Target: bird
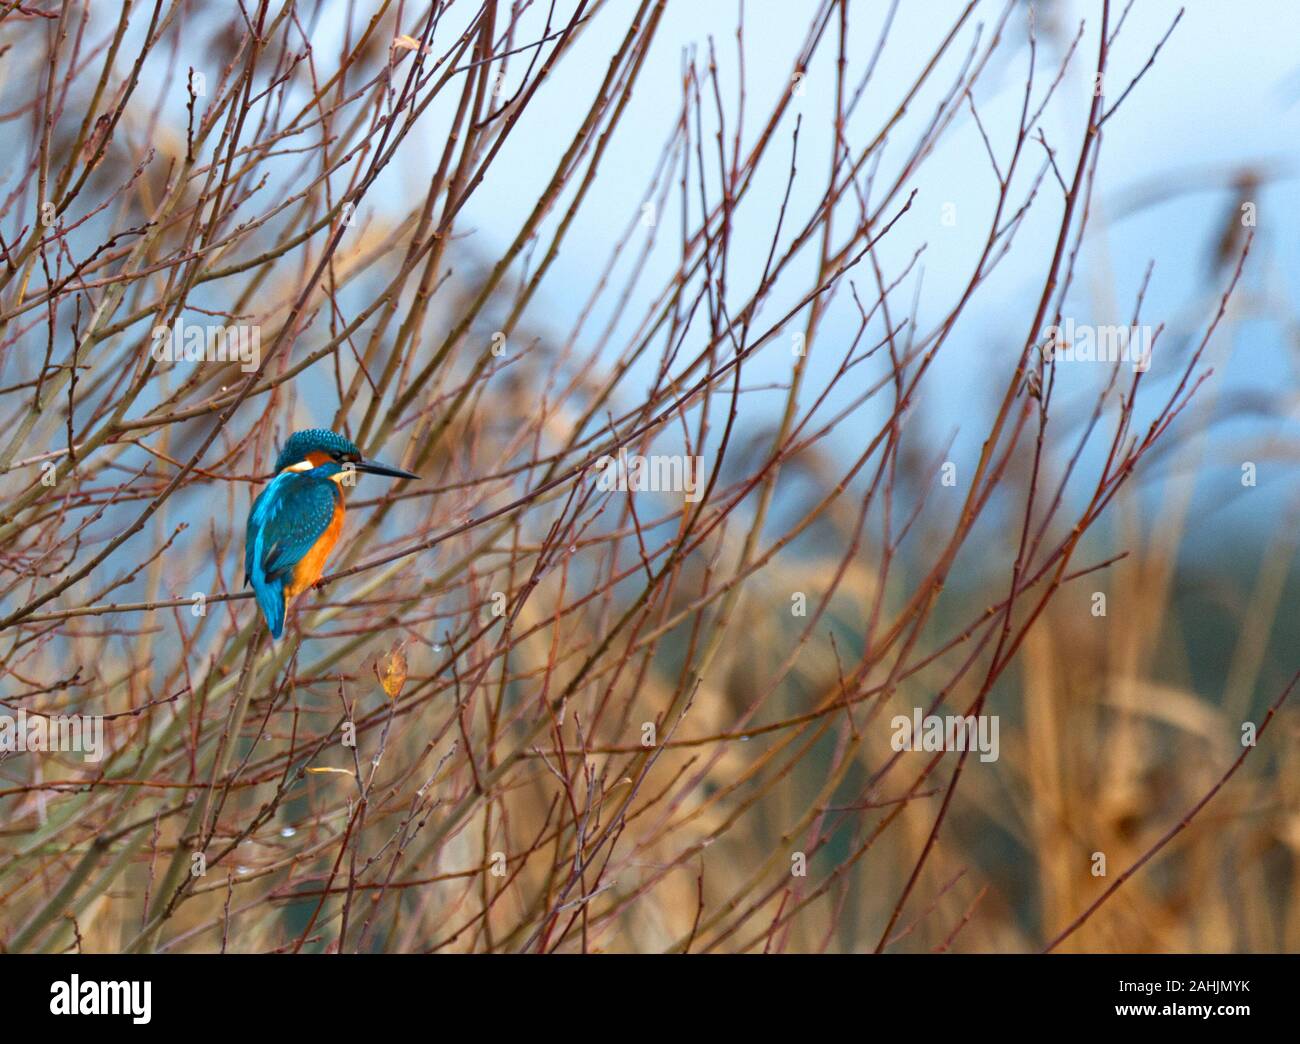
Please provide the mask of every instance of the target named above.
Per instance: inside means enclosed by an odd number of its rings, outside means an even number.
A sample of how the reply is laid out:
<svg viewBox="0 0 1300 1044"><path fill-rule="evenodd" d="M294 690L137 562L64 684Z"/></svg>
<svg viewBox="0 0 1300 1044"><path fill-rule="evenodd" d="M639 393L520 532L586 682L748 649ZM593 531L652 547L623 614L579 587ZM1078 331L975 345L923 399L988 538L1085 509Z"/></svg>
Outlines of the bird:
<svg viewBox="0 0 1300 1044"><path fill-rule="evenodd" d="M245 585L251 585L258 605L274 640L282 636L287 611L296 597L317 582L342 531L345 514L342 484L358 472L404 479L418 479L416 474L364 458L355 443L328 428L295 431L286 441L275 464L276 475L255 499L247 518L245 545Z"/></svg>

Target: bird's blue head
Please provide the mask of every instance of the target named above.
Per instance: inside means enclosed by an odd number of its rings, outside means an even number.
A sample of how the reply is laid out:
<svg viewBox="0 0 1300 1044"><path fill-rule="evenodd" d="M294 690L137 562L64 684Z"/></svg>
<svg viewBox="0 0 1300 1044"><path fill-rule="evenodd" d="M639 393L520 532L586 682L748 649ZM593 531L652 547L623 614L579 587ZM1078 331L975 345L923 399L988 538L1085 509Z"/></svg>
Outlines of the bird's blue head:
<svg viewBox="0 0 1300 1044"><path fill-rule="evenodd" d="M285 443L276 462L277 473L287 470L304 471L320 469L329 474L337 474L349 466L357 471L400 478L418 478L413 473L365 459L353 442L338 433L325 429L309 429L294 432Z"/></svg>

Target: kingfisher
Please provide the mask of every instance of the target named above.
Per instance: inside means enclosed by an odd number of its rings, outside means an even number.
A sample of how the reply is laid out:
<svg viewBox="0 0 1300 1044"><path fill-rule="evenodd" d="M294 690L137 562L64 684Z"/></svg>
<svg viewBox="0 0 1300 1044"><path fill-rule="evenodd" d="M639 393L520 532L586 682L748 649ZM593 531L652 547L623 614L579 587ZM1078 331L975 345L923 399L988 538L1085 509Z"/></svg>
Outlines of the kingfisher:
<svg viewBox="0 0 1300 1044"><path fill-rule="evenodd" d="M273 638L281 638L288 608L297 596L317 582L343 527L345 508L341 485L348 476L361 472L403 479L419 478L416 474L363 458L356 445L341 434L325 429L295 431L285 443L275 464L276 475L254 501L247 520L245 547L245 585L250 584Z"/></svg>

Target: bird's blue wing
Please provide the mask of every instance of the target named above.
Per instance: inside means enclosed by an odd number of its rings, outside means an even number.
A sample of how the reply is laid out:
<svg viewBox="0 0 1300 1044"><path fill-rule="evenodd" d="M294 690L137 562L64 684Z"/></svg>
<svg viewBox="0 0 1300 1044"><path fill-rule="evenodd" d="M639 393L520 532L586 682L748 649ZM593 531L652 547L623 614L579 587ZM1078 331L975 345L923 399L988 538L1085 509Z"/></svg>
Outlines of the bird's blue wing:
<svg viewBox="0 0 1300 1044"><path fill-rule="evenodd" d="M288 472L276 477L255 500L248 516L245 551L245 582L253 585L255 595L274 637L279 638L282 631L285 611L283 589L295 567L317 541L333 519L338 491L334 483L326 479Z"/></svg>

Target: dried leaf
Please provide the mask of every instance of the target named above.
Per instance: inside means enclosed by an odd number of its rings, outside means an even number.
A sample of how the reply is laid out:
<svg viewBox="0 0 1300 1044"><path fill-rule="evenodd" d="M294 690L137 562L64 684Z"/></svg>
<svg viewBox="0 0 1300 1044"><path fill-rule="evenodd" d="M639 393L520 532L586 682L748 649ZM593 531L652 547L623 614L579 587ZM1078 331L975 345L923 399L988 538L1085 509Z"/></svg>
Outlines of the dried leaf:
<svg viewBox="0 0 1300 1044"><path fill-rule="evenodd" d="M382 662L382 671L379 676L381 684L390 699L396 699L405 683L408 671L407 661L400 644L394 644L387 656Z"/></svg>

